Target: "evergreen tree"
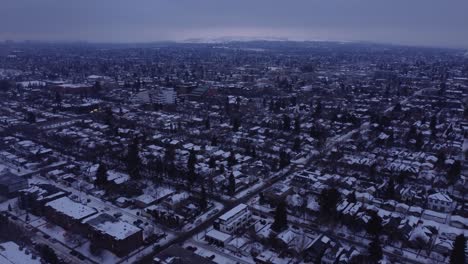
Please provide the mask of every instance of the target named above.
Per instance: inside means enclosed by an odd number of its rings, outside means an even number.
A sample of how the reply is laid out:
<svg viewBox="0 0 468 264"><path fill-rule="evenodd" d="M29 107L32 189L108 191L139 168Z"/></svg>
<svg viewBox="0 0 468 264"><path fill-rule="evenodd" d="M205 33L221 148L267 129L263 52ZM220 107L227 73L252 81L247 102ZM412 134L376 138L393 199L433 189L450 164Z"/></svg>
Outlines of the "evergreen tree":
<svg viewBox="0 0 468 264"><path fill-rule="evenodd" d="M301 141L299 137L296 137L294 141L293 148L293 149L295 152L299 152L301 148Z"/></svg>
<svg viewBox="0 0 468 264"><path fill-rule="evenodd" d="M99 93L101 91L102 87L100 82L98 81L97 80L93 86L93 89L94 93Z"/></svg>
<svg viewBox="0 0 468 264"><path fill-rule="evenodd" d="M391 128L390 132L389 130L389 135L387 136L389 136L387 140L387 145L388 147L392 147L394 143L395 139L393 128Z"/></svg>
<svg viewBox="0 0 468 264"><path fill-rule="evenodd" d="M294 132L296 133L300 133L301 129L300 118L298 117L295 118L294 127Z"/></svg>
<svg viewBox="0 0 468 264"><path fill-rule="evenodd" d="M431 117L430 128L433 134L434 132L435 134L437 122L437 118L436 115L434 115Z"/></svg>
<svg viewBox="0 0 468 264"><path fill-rule="evenodd" d="M246 156L250 156L251 154L251 149L249 144L248 143L245 147L245 154Z"/></svg>
<svg viewBox="0 0 468 264"><path fill-rule="evenodd" d="M196 178L195 172L196 156L195 152L192 150L191 150L188 158L187 167L188 171L189 183L192 184L195 182Z"/></svg>
<svg viewBox="0 0 468 264"><path fill-rule="evenodd" d="M11 212L12 210L11 204L8 204L8 211Z"/></svg>
<svg viewBox="0 0 468 264"><path fill-rule="evenodd" d="M282 231L287 228L287 214L286 205L285 201L280 201L277 205L275 212L274 218L274 222L271 227L272 230L278 233Z"/></svg>
<svg viewBox="0 0 468 264"><path fill-rule="evenodd" d="M213 146L217 146L218 144L217 137L215 136L213 136L211 141L211 145Z"/></svg>
<svg viewBox="0 0 468 264"><path fill-rule="evenodd" d="M456 264L467 263L466 256L466 240L465 235L461 234L456 237L450 257L450 264Z"/></svg>
<svg viewBox="0 0 468 264"><path fill-rule="evenodd" d="M266 200L265 199L264 193L262 192L260 192L259 195L259 203L261 204L265 204Z"/></svg>
<svg viewBox="0 0 468 264"><path fill-rule="evenodd" d="M228 166L231 167L237 164L237 159L236 161L235 155L233 151L231 151L227 161L228 162Z"/></svg>
<svg viewBox="0 0 468 264"><path fill-rule="evenodd" d="M395 193L395 187L394 180L391 178L388 183L386 190L386 197L389 199L394 199Z"/></svg>
<svg viewBox="0 0 468 264"><path fill-rule="evenodd" d="M196 161L196 154L194 150L192 149L189 154L189 155L187 163L187 169L190 171L194 171L197 159Z"/></svg>
<svg viewBox="0 0 468 264"><path fill-rule="evenodd" d="M28 111L27 113L27 117L26 118L27 122L31 123L35 123L36 121L36 115L33 113Z"/></svg>
<svg viewBox="0 0 468 264"><path fill-rule="evenodd" d="M439 151L437 155L437 159L438 159L436 164L437 164L438 167L443 167L446 159L446 156L444 151Z"/></svg>
<svg viewBox="0 0 468 264"><path fill-rule="evenodd" d="M441 82L439 88L439 95L441 95L445 94L446 90L446 84L445 82Z"/></svg>
<svg viewBox="0 0 468 264"><path fill-rule="evenodd" d="M139 144L137 139L135 138L128 148L127 159L127 170L130 176L134 179L138 179L140 178L140 174L141 160L139 154Z"/></svg>
<svg viewBox="0 0 468 264"><path fill-rule="evenodd" d="M212 156L211 156L208 163L209 167L210 168L212 169L216 167L216 161L214 157Z"/></svg>
<svg viewBox="0 0 468 264"><path fill-rule="evenodd" d="M369 256L370 260L374 263L378 263L383 257L383 254L382 247L378 238L376 236L369 245L368 252L369 250Z"/></svg>
<svg viewBox="0 0 468 264"><path fill-rule="evenodd" d="M290 117L288 115L284 114L283 117L283 130L290 130L291 122Z"/></svg>
<svg viewBox="0 0 468 264"><path fill-rule="evenodd" d="M235 132L237 132L239 130L240 126L240 119L236 117L235 117L232 122L233 130Z"/></svg>
<svg viewBox="0 0 468 264"><path fill-rule="evenodd" d="M55 102L57 106L61 105L62 99L62 98L61 94L57 91L55 94Z"/></svg>
<svg viewBox="0 0 468 264"><path fill-rule="evenodd" d="M377 213L373 212L371 215L371 218L367 224L366 229L368 233L376 237L378 237L380 234L382 230L382 219Z"/></svg>
<svg viewBox="0 0 468 264"><path fill-rule="evenodd" d="M340 199L340 194L337 189L333 188L329 188L331 189L323 189L319 196L320 212L321 216L326 218L329 217L334 217L336 214L336 207Z"/></svg>
<svg viewBox="0 0 468 264"><path fill-rule="evenodd" d="M230 195L233 196L235 194L236 190L236 185L235 178L232 172L231 173L229 176L228 190Z"/></svg>
<svg viewBox="0 0 468 264"><path fill-rule="evenodd" d="M174 179L177 175L177 173L175 165L172 161L171 164L170 162L167 166L166 172L167 170L167 176L172 179Z"/></svg>
<svg viewBox="0 0 468 264"><path fill-rule="evenodd" d="M104 123L109 126L112 126L114 122L114 118L113 113L111 108L106 108L104 112L105 116L104 114Z"/></svg>
<svg viewBox="0 0 468 264"><path fill-rule="evenodd" d="M279 169L278 166L279 162L278 159L274 158L273 160L272 158L271 168L273 171L277 171Z"/></svg>
<svg viewBox="0 0 468 264"><path fill-rule="evenodd" d="M205 210L208 206L207 196L206 191L204 186L203 184L201 188L200 201L200 207L203 209L201 210Z"/></svg>
<svg viewBox="0 0 468 264"><path fill-rule="evenodd" d="M211 127L209 118L206 118L205 121L205 129L207 130L211 129L209 128Z"/></svg>
<svg viewBox="0 0 468 264"><path fill-rule="evenodd" d="M230 110L229 97L226 97L225 104L225 110L228 115L230 114Z"/></svg>
<svg viewBox="0 0 468 264"><path fill-rule="evenodd" d="M451 184L455 183L458 179L461 173L461 164L460 160L456 160L451 166L448 172L447 173L447 177L449 181Z"/></svg>
<svg viewBox="0 0 468 264"><path fill-rule="evenodd" d="M402 184L406 181L407 177L407 174L404 172L400 172L400 173L397 178L397 183Z"/></svg>
<svg viewBox="0 0 468 264"><path fill-rule="evenodd" d="M58 257L57 256L54 250L47 245L42 245L40 251L42 257L46 262L50 264L54 264L59 263Z"/></svg>
<svg viewBox="0 0 468 264"><path fill-rule="evenodd" d="M96 173L96 177L95 184L98 186L102 186L106 185L108 181L107 176L107 169L105 165L101 163L100 163Z"/></svg>
<svg viewBox="0 0 468 264"><path fill-rule="evenodd" d="M377 171L376 165L375 163L373 164L369 167L369 174L370 178L373 178L371 179L375 178Z"/></svg>
<svg viewBox="0 0 468 264"><path fill-rule="evenodd" d="M355 191L351 192L348 196L347 199L349 203L355 203L357 202L357 198L356 197Z"/></svg>
<svg viewBox="0 0 468 264"><path fill-rule="evenodd" d="M422 133L418 133L416 136L416 141L415 145L417 150L421 150L423 145L424 145L424 139Z"/></svg>
<svg viewBox="0 0 468 264"><path fill-rule="evenodd" d="M166 164L169 164L174 162L175 160L175 148L169 145L167 147L166 145L165 151L164 160Z"/></svg>
<svg viewBox="0 0 468 264"><path fill-rule="evenodd" d="M288 153L287 153L283 150L281 150L279 154L279 168L282 169L289 165L290 163L290 158Z"/></svg>
<svg viewBox="0 0 468 264"><path fill-rule="evenodd" d="M0 91L1 91L5 92L9 90L12 86L10 82L11 81L5 80L7 79L3 79L1 80L0 81Z"/></svg>
<svg viewBox="0 0 468 264"><path fill-rule="evenodd" d="M322 106L321 101L318 101L318 102L315 108L315 114L316 116L320 116L322 112Z"/></svg>

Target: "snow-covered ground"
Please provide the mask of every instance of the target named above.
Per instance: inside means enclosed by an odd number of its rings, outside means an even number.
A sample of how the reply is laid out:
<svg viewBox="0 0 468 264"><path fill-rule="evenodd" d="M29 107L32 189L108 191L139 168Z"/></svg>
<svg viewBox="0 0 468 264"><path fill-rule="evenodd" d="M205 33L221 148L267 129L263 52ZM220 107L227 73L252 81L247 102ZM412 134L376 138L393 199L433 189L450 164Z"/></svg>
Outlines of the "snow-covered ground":
<svg viewBox="0 0 468 264"><path fill-rule="evenodd" d="M238 263L249 264L254 264L255 262L253 258L244 256L240 254L234 253L224 248L216 247L205 242L194 240L189 240L188 242L184 243L184 247L192 247L196 248L195 253L203 257L212 258L213 261L220 264L234 264Z"/></svg>

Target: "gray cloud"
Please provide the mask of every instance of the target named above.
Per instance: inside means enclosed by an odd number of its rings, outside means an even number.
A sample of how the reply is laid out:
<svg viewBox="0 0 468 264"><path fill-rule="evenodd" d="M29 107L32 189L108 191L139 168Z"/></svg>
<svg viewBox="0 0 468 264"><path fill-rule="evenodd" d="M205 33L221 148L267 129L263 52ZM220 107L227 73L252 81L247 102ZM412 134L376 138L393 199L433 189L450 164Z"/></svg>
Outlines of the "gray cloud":
<svg viewBox="0 0 468 264"><path fill-rule="evenodd" d="M164 40L179 40L187 38L233 36L256 36L260 37L273 36L301 39L344 40L360 40L425 45L459 46L468 47L468 14L468 1L464 0L291 0L109 0L3 0L0 6L0 39L75 40L130 42L140 42Z"/></svg>

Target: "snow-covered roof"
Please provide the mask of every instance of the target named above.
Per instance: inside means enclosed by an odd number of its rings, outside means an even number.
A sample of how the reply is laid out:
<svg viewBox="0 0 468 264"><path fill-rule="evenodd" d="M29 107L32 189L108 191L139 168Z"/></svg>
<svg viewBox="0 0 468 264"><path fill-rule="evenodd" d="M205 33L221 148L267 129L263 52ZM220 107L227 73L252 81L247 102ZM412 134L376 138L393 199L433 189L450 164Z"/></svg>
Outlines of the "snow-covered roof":
<svg viewBox="0 0 468 264"><path fill-rule="evenodd" d="M83 84L62 84L57 86L60 86L58 87L66 88L75 89L80 88L89 87L89 85Z"/></svg>
<svg viewBox="0 0 468 264"><path fill-rule="evenodd" d="M228 241L231 237L231 235L224 233L214 229L212 229L206 233L206 237L207 236L211 238L215 239L219 241L224 242Z"/></svg>
<svg viewBox="0 0 468 264"><path fill-rule="evenodd" d="M54 210L70 217L74 219L78 219L79 220L94 214L98 211L96 209L79 203L73 201L67 197L63 197L56 200L47 203L46 206L53 208Z"/></svg>
<svg viewBox="0 0 468 264"><path fill-rule="evenodd" d="M141 229L135 226L117 219L107 214L102 214L90 217L90 219L86 220L86 223L93 227L96 230L102 233L107 234L113 237L118 240L122 240L136 233L141 231Z"/></svg>
<svg viewBox="0 0 468 264"><path fill-rule="evenodd" d="M26 264L40 264L41 260L38 256L33 258L33 254L25 248L20 248L20 246L13 242L9 241L0 244L0 264L13 264L17 263Z"/></svg>
<svg viewBox="0 0 468 264"><path fill-rule="evenodd" d="M432 194L427 197L430 199L441 201L450 202L454 201L450 198L447 194L439 192Z"/></svg>
<svg viewBox="0 0 468 264"><path fill-rule="evenodd" d="M294 240L297 234L292 231L293 230L288 229L282 232L278 235L278 239L282 240L284 243L288 244L293 240Z"/></svg>
<svg viewBox="0 0 468 264"><path fill-rule="evenodd" d="M234 216L248 207L247 206L246 204L240 204L235 207L218 218L221 220L226 221L227 221Z"/></svg>

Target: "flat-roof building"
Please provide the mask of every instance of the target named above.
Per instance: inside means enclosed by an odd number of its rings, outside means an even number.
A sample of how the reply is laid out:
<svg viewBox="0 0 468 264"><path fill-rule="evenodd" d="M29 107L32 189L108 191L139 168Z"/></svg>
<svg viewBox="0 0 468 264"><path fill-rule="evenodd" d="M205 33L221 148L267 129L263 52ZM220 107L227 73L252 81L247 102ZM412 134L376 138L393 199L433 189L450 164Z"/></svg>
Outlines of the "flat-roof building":
<svg viewBox="0 0 468 264"><path fill-rule="evenodd" d="M241 228L245 228L248 224L251 218L251 212L246 204L240 204L235 207L221 216L216 220L214 224L214 228L220 231L231 234L235 232Z"/></svg>

